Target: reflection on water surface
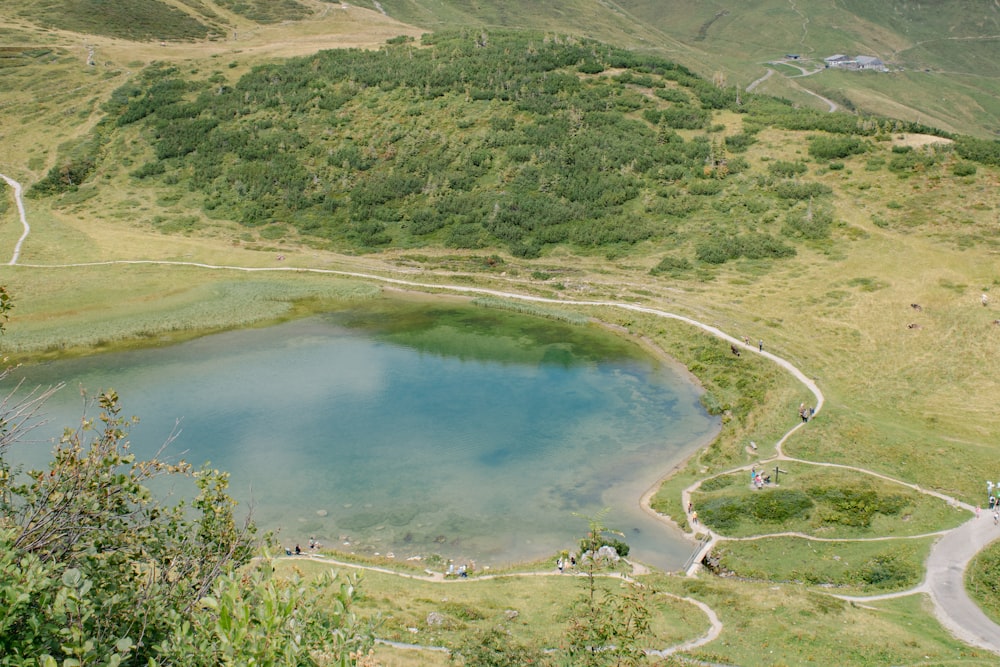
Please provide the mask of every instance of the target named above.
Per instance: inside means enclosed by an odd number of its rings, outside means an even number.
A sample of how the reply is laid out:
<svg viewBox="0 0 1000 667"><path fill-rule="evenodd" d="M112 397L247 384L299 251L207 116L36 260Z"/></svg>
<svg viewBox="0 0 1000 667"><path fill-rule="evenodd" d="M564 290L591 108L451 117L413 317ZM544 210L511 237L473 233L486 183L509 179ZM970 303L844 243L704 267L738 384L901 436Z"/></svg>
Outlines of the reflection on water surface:
<svg viewBox="0 0 1000 667"><path fill-rule="evenodd" d="M197 465L207 461L232 473L232 493L243 502L252 502L258 523L277 532L283 544L306 543L311 535L327 545L405 557L430 554L496 564L544 556L573 545L586 527L585 517L610 506L606 524L623 530L638 559L667 568L679 566L692 547L638 509L641 494L718 425L701 410L696 391L680 374L646 355L640 348L595 326L571 326L553 321L462 305L379 300L330 314L268 328L224 333L172 347L59 362L25 369L32 383L68 382L69 387L48 405L50 438L79 419L80 401L73 388L80 385L92 392L113 387L123 397L124 412L142 417L132 433L133 450L140 456L151 456L180 419L181 432L169 451ZM38 460L39 454L20 451L17 456Z"/></svg>

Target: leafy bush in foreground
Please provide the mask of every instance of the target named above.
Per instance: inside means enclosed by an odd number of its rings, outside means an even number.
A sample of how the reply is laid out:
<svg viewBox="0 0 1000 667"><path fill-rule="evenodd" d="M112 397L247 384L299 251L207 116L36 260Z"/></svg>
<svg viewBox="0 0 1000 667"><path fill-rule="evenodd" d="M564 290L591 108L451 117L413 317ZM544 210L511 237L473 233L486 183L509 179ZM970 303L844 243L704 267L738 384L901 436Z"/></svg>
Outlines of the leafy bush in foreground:
<svg viewBox="0 0 1000 667"><path fill-rule="evenodd" d="M351 580L338 587L318 583L311 589L292 582L273 581L269 564L243 571L257 547L252 523L236 523L235 502L227 495L228 475L208 468L193 473L187 464L136 460L126 440L131 421L121 417L118 397L112 391L98 396L99 420L84 420L79 429L66 431L48 468L25 473L11 468L3 454L28 428L39 401L4 406L0 416L0 538L0 665L49 667L91 664L201 667L208 664L284 664L313 665L321 654L346 666L348 652L369 649L373 638L349 613L356 586ZM189 503L165 506L156 500L146 484L162 475L193 479L199 494Z"/></svg>

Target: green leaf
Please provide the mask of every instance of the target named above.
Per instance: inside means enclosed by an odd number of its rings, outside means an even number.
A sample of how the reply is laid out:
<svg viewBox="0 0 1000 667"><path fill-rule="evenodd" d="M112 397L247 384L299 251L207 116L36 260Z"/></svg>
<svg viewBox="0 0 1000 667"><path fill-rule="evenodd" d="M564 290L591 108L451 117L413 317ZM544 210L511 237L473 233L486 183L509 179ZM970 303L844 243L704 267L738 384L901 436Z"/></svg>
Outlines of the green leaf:
<svg viewBox="0 0 1000 667"><path fill-rule="evenodd" d="M65 586L72 588L77 588L84 577L79 570L75 568L69 568L63 573L62 582Z"/></svg>

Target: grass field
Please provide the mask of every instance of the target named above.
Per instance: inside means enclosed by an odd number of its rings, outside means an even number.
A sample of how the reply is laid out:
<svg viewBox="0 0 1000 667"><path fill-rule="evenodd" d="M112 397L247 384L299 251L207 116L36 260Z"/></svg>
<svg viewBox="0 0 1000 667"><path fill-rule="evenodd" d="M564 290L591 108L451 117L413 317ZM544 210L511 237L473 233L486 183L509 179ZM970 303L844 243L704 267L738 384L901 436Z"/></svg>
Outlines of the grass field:
<svg viewBox="0 0 1000 667"><path fill-rule="evenodd" d="M919 595L856 606L792 582L755 582L733 579L691 580L653 575L638 578L657 605L655 633L662 642L696 638L707 630L707 620L702 611L680 598L703 600L718 612L725 629L720 640L689 654L690 658L718 664L736 664L747 667L774 665L966 664L977 666L991 665L992 658L963 648L929 618L926 603ZM532 640L555 647L568 620L568 608L582 592L582 578L555 575L549 562L546 576L511 576L490 580L470 579L445 583L414 581L379 572L360 570L365 597L357 612L362 615L378 609L383 623L382 635L404 643L434 647L450 647L461 642L463 633L499 624L509 632L512 641L522 643ZM376 653L381 664L394 667L449 664L446 655L432 650L407 650L380 645ZM331 566L293 558L277 561L279 572L311 577ZM818 548L812 554L819 563L839 555L832 549ZM333 566L341 576L359 572L348 567ZM674 664L651 657L647 664ZM852 550L845 557L872 555ZM613 587L618 585L611 579L602 581Z"/></svg>

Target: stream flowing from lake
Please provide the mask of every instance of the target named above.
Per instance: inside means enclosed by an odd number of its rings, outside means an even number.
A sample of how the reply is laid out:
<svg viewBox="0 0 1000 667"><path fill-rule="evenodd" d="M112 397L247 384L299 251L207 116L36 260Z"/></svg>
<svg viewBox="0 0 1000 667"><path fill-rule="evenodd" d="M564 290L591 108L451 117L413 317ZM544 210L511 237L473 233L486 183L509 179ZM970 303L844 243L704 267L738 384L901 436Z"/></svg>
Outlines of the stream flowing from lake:
<svg viewBox="0 0 1000 667"><path fill-rule="evenodd" d="M595 325L577 325L448 302L401 303L381 300L267 328L225 332L178 345L28 366L19 371L31 386L68 383L45 407L48 423L31 433L32 442L12 451L13 460L40 466L63 427L78 424L83 408L78 389L118 391L126 414L141 416L129 439L138 457L151 457L179 422L179 431L166 456L230 471L232 493L285 547L306 546L311 536L336 549L404 558L432 555L495 566L547 556L573 547L586 530L588 517L610 508L602 522L623 532L636 560L669 570L681 566L693 546L671 527L640 510L641 494L718 430L718 421L701 409L698 390L681 369L655 358L636 344Z"/></svg>

